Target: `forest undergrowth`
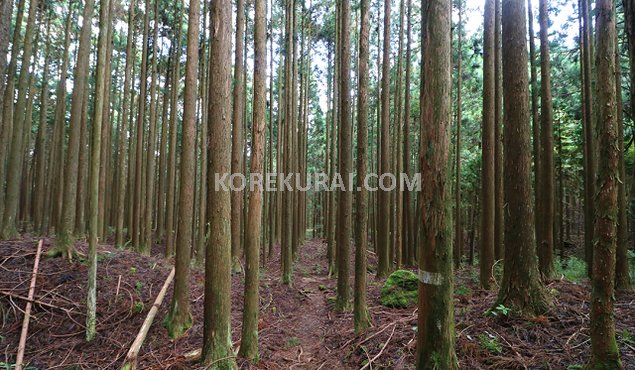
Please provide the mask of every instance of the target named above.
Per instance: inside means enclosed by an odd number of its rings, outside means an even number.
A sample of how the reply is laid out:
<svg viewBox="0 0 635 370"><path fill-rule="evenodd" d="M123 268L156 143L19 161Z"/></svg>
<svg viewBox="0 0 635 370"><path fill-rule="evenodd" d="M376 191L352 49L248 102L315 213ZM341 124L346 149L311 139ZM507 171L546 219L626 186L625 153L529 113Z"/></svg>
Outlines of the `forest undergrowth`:
<svg viewBox="0 0 635 370"><path fill-rule="evenodd" d="M309 240L300 250L291 287L279 283L280 256L277 247L260 275L260 360L256 366L238 359L240 368L271 369L345 369L378 368L404 369L413 367L416 343L417 315L416 307L400 309L383 307L379 302L382 283L369 271L369 310L373 318L373 327L357 336L353 332L352 313L339 313L334 310L336 279L329 276L325 258L326 246L322 240ZM26 351L30 369L119 369L127 351L172 266L163 259L158 245L150 257L102 244L99 249L97 323L97 338L91 342L84 342L87 263L81 256L72 262L58 258L46 258L41 261L36 287L32 317ZM547 315L529 318L519 317L506 307L500 306L487 313L496 298L496 290L486 291L478 289L478 269L467 266L456 272L455 290L456 340L460 369L580 369L590 356L589 319L590 291L588 281L571 282L563 276L547 284L553 304ZM14 362L37 241L27 237L22 241L0 242L0 349L0 370ZM168 310L167 298L162 305L140 353L139 369L198 369L196 351L202 344L204 274L201 268L194 268L191 277L191 299L194 324L184 337L175 341L170 339L162 324ZM616 297L616 311L618 343L625 368L635 369L635 293L624 293ZM239 347L243 294L242 277L234 275L232 281L232 331L235 351ZM376 257L371 252L369 270L376 265ZM77 249L86 254L87 245L80 243ZM52 247L52 239L44 242L45 250Z"/></svg>

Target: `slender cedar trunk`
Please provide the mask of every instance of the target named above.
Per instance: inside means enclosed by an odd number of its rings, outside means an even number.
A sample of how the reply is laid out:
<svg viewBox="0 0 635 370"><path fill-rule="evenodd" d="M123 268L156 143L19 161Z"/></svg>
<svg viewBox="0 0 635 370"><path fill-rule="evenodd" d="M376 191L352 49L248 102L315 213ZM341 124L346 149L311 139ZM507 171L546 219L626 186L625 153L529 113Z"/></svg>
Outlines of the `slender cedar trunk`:
<svg viewBox="0 0 635 370"><path fill-rule="evenodd" d="M168 135L169 121L168 110L171 93L171 81L173 73L174 54L174 47L171 46L165 73L165 80L162 95L163 99L162 104L161 127L159 149L158 180L157 203L158 207L157 212L157 225L156 236L159 241L163 240L165 232L166 202L167 173L168 151ZM206 202L198 202L202 204Z"/></svg>
<svg viewBox="0 0 635 370"><path fill-rule="evenodd" d="M629 93L630 117L635 117L635 0L623 0L625 33L628 47L629 65L629 84L630 88ZM631 209L632 218L631 221L631 232L635 234L635 214L635 204ZM631 194L635 193L635 184L630 186ZM635 165L632 169L635 170Z"/></svg>
<svg viewBox="0 0 635 370"><path fill-rule="evenodd" d="M455 351L453 303L452 232L452 211L450 191L450 155L451 93L451 1L424 1L422 5L423 42L422 79L423 94L421 122L422 130L420 162L422 171L427 174L422 179L422 188L420 208L423 240L419 247L419 272L417 358L417 369L457 369L458 365ZM426 50L435 50L433 55Z"/></svg>
<svg viewBox="0 0 635 370"><path fill-rule="evenodd" d="M259 248L262 226L262 189L257 187L249 194L249 210L246 227L246 238L245 253L246 257L245 282L245 300L243 314L242 338L239 355L253 362L258 360L258 323L259 301ZM253 140L250 172L252 176L262 176L264 163L266 115L266 65L267 61L266 40L266 19L265 0L257 0L255 4L254 49L253 111Z"/></svg>
<svg viewBox="0 0 635 370"><path fill-rule="evenodd" d="M291 35L293 45L291 77L291 98L289 134L289 139L288 143L290 148L288 152L290 167L288 173L293 175L295 181L298 168L297 151L298 143L298 136L297 131L298 121L297 116L298 104L298 58L297 35L297 14L296 10L297 2L293 0L292 27L292 31ZM289 196L291 207L289 214L291 233L291 239L292 261L297 260L297 250L299 243L298 215L297 211L298 205L298 198L295 186L292 186Z"/></svg>
<svg viewBox="0 0 635 370"><path fill-rule="evenodd" d="M532 203L530 135L529 82L526 68L527 64L526 41L526 12L524 0L503 0L502 11L503 44L504 126L505 164L505 177L504 181L507 210L509 215L505 223L505 244L506 248L503 278L496 305L503 304L519 313L536 314L544 312L547 308L547 298L540 281L536 251L533 208Z"/></svg>
<svg viewBox="0 0 635 370"><path fill-rule="evenodd" d="M395 91L396 101L396 113L394 143L394 173L400 180L400 175L403 171L403 144L402 140L403 132L403 83L403 61L404 57L403 53L404 33L405 0L401 0L399 11L399 32L398 51L397 78ZM403 231L404 216L403 209L403 191L398 186L394 193L394 215L393 219L394 223L393 231L394 235L394 247L396 268L400 269L405 262L403 243L404 238Z"/></svg>
<svg viewBox="0 0 635 370"><path fill-rule="evenodd" d="M537 73L534 24L533 6L531 0L527 0L527 9L529 33L529 51L531 102L531 114L534 173L534 196L535 216L536 237L539 241L542 234L542 220L539 219L542 199L541 188L541 183L542 167L540 162L541 158L539 115L539 93L537 81L538 77Z"/></svg>
<svg viewBox="0 0 635 370"><path fill-rule="evenodd" d="M15 106L15 111L10 146L10 151L8 155L6 174L6 187L4 215L2 219L2 228L0 231L0 238L5 239L14 239L18 237L17 225L18 209L21 188L20 183L22 178L24 138L24 134L27 129L25 126L27 120L26 117L27 93L29 81L29 74L30 62L33 51L33 38L36 26L35 24L38 5L38 0L30 0L24 43L22 62L17 88L18 94L17 100ZM11 97L13 97L13 87L11 87Z"/></svg>
<svg viewBox="0 0 635 370"><path fill-rule="evenodd" d="M381 141L380 150L381 154L379 176L390 173L390 150L389 146L390 134L390 51L391 5L390 0L384 0L384 29L381 92ZM378 238L378 260L377 277L382 278L388 275L390 268L389 246L390 244L388 222L384 221L379 223ZM390 216L390 193L381 189L379 192L379 218L386 221Z"/></svg>
<svg viewBox="0 0 635 370"><path fill-rule="evenodd" d="M17 63L20 49L20 39L25 6L26 0L20 0L17 5L16 19L13 33L11 58L7 69L5 90L4 89L2 104L2 119L0 127L0 229L3 224L3 219L6 205L5 200L5 188L4 184L7 179L7 166L6 161L11 149L12 139L14 106L15 100L15 85L17 69ZM9 22L11 22L11 14L8 14ZM6 0L12 3L12 0Z"/></svg>
<svg viewBox="0 0 635 370"><path fill-rule="evenodd" d="M166 322L169 334L173 338L181 337L192 325L192 316L190 311L189 294L189 273L193 231L192 226L192 216L194 212L194 197L195 175L197 91L200 5L198 0L190 0L188 19L187 52L185 79L182 146L180 168L180 188L178 212L179 212L176 246L175 277L174 293Z"/></svg>
<svg viewBox="0 0 635 370"><path fill-rule="evenodd" d="M402 168L409 179L412 173L411 164L410 132L411 104L411 93L410 88L411 82L412 36L412 0L407 0L407 13L406 17L407 21L406 42L405 82L404 93L403 131L403 163ZM403 238L403 247L404 253L403 257L405 265L412 265L415 263L412 248L414 241L411 205L411 192L407 189L403 189L403 226L402 230Z"/></svg>
<svg viewBox="0 0 635 370"><path fill-rule="evenodd" d="M491 289L493 277L492 270L494 262L495 222L495 116L495 91L496 87L495 64L496 53L495 48L495 0L487 0L485 4L484 15L483 93L483 112L481 178L481 189L480 193L481 199L480 248L480 285L485 289Z"/></svg>
<svg viewBox="0 0 635 370"><path fill-rule="evenodd" d="M273 33L273 8L276 4L271 0L271 4L268 8L269 16L269 56L270 60L269 69L269 114L268 131L269 129L268 173L274 173L273 161L274 143L274 136L273 131L274 123L273 108L274 72ZM275 199L275 193L271 192L266 192L265 196L267 199L266 203L268 208L268 242L267 249L266 252L263 246L262 260L263 258L262 265L265 266L268 253L273 250L273 246L275 237L275 207L273 206Z"/></svg>
<svg viewBox="0 0 635 370"><path fill-rule="evenodd" d="M623 369L615 337L614 296L617 228L616 221L618 215L619 151L619 129L616 115L615 44L616 37L614 0L598 0L596 4L596 56L595 65L597 73L596 93L597 103L597 128L600 152L598 165L597 188L598 192L595 196L594 234L597 238L594 247L592 283L591 324L591 357L588 369Z"/></svg>
<svg viewBox="0 0 635 370"><path fill-rule="evenodd" d="M143 219L145 223L142 229L144 232L141 252L145 254L150 254L154 239L153 221L154 219L154 195L156 152L156 123L157 119L156 115L157 85L157 63L158 41L158 0L154 1L154 20L153 45L151 71L150 101L149 108L150 112L148 136L147 141L147 156L145 182L145 207L143 208L145 212ZM193 212L190 212L188 218L191 218Z"/></svg>
<svg viewBox="0 0 635 370"><path fill-rule="evenodd" d="M231 339L231 234L230 230L231 202L229 190L225 190L222 185L228 186L228 180L223 184L219 183L217 191L210 186L217 183L212 179L208 183L208 207L210 219L210 238L207 246L206 265L206 281L205 288L203 341L202 360L205 365L214 364L214 369L236 369ZM231 62L231 14L232 8L230 0L215 0L211 6L212 18L210 48L210 77L209 96L209 121L210 147L218 149L211 153L208 175L229 173L231 169L231 153L226 148L231 133L230 110Z"/></svg>
<svg viewBox="0 0 635 370"><path fill-rule="evenodd" d="M335 173L335 166L337 154L336 150L336 127L335 123L336 97L336 92L335 81L331 73L332 70L335 70L335 62L333 62L333 68L331 68L331 58L332 54L330 46L328 48L328 77L329 91L332 90L332 94L329 94L329 102L332 106L330 111L328 124L330 129L329 139L329 179L333 180ZM329 200L327 218L327 250L328 270L329 276L336 274L337 263L336 256L336 213L337 201L336 192L332 191L327 194Z"/></svg>
<svg viewBox="0 0 635 370"><path fill-rule="evenodd" d="M494 0L495 4L495 46L495 65L494 69L495 81L495 94L494 92L495 108L494 136L495 144L495 223L494 248L495 260L502 260L504 256L504 193L503 178L504 174L503 159L503 145L502 134L503 112L503 96L502 73L502 48L501 41L502 37L501 26L501 0Z"/></svg>
<svg viewBox="0 0 635 370"><path fill-rule="evenodd" d="M540 38L541 80L540 91L541 122L540 135L541 142L539 146L541 151L540 164L540 201L538 211L540 221L538 247L539 268L543 278L549 279L554 273L554 258L553 254L554 246L555 200L554 164L553 151L553 112L550 73L550 58L548 32L549 25L547 0L539 0Z"/></svg>
<svg viewBox="0 0 635 370"><path fill-rule="evenodd" d="M47 27L46 42L44 61L45 61L42 74L42 85L40 95L40 105L39 120L34 154L35 168L34 166L35 177L34 181L33 222L33 228L36 233L44 234L43 226L44 214L44 209L46 194L45 183L46 185L46 158L47 154L49 129L48 128L49 78L50 49L51 45L50 38L50 28ZM48 20L46 25L50 25L50 20Z"/></svg>
<svg viewBox="0 0 635 370"><path fill-rule="evenodd" d="M580 13L581 11L582 37L581 47L582 65L583 105L584 125L583 129L584 153L584 191L585 195L584 208L584 225L585 257L588 268L588 275L592 276L593 256L594 249L593 244L593 219L595 212L594 197L596 193L595 185L596 165L596 158L595 153L596 145L593 114L594 104L592 104L592 84L591 57L592 51L591 41L590 18L587 0L581 0Z"/></svg>
<svg viewBox="0 0 635 370"><path fill-rule="evenodd" d="M50 225L57 225L59 212L62 206L63 189L64 155L65 121L66 103L66 85L69 57L71 27L73 20L73 13L72 2L69 2L69 9L65 25L65 30L64 49L60 71L60 77L56 91L56 103L54 117L53 142L51 146L51 153L49 163L47 186L47 195L45 203L44 222L43 229L44 233L48 232Z"/></svg>
<svg viewBox="0 0 635 370"><path fill-rule="evenodd" d="M181 47L181 26L183 14L183 3L181 0L180 7L175 8L179 19L176 34L176 45L174 57L175 63L173 67L173 80L170 101L170 120L168 177L167 183L166 216L166 226L167 238L165 256L170 257L175 253L175 243L177 230L175 228L176 224L175 219L176 187L177 145L177 135L178 129L177 125L178 111L178 99L180 84L180 63L179 58ZM208 179L208 185L214 183Z"/></svg>
<svg viewBox="0 0 635 370"><path fill-rule="evenodd" d="M339 101L339 142L341 150L339 158L338 171L344 182L345 189L339 191L337 238L338 277L336 302L335 306L337 310L346 311L350 310L350 297L351 293L349 281L350 240L352 228L351 222L352 204L352 185L349 181L349 177L352 172L352 139L351 116L352 110L350 98L350 74L351 56L350 49L351 41L349 32L340 32L339 55L340 65L338 79L340 88ZM349 0L342 0L340 4L340 12L341 30L349 30L351 10Z"/></svg>
<svg viewBox="0 0 635 370"><path fill-rule="evenodd" d="M78 55L75 69L71 108L70 125L66 163L63 180L63 197L61 217L58 221L58 227L56 231L56 248L49 251L48 255L66 254L70 259L74 253L74 243L72 232L75 225L77 192L77 182L79 146L83 113L83 106L85 90L87 86L90 46L90 38L92 26L92 18L94 10L94 0L87 0L84 7L82 31L80 32Z"/></svg>
<svg viewBox="0 0 635 370"><path fill-rule="evenodd" d="M110 166L111 138L112 128L110 110L111 99L112 77L113 73L112 68L112 59L113 47L112 38L113 36L112 27L108 27L108 32L106 44L108 47L106 53L106 71L105 78L102 126L102 134L101 138L102 144L100 157L101 159L99 177L99 189L106 189L108 180L112 175ZM110 192L104 192L102 197L99 198L98 219L99 225L99 229L98 237L102 239L106 238L109 221L107 210L110 198ZM109 16L112 18L112 11Z"/></svg>
<svg viewBox="0 0 635 370"><path fill-rule="evenodd" d="M136 120L135 169L134 180L132 232L132 240L133 248L140 252L145 252L146 248L142 243L142 239L143 233L142 228L144 225L143 218L144 202L146 194L143 189L143 160L145 151L144 148L144 138L146 130L145 121L148 68L148 51L150 0L145 0L144 5L142 53L138 107Z"/></svg>
<svg viewBox="0 0 635 370"><path fill-rule="evenodd" d="M292 160L291 156L292 140L293 114L293 75L294 44L293 29L295 8L295 4L294 0L286 0L285 38L284 94L285 113L284 116L284 141L282 157L284 164L284 172L287 176L292 173ZM292 252L293 222L292 218L293 210L293 195L289 189L285 187L282 191L283 214L282 219L283 224L282 227L282 283L291 285L292 275Z"/></svg>
<svg viewBox="0 0 635 370"><path fill-rule="evenodd" d="M232 136L232 174L242 174L246 171L243 170L243 139L243 111L245 104L243 97L243 89L244 73L243 56L245 29L245 8L243 0L237 0L236 7L236 12L235 55L233 86ZM242 270L240 261L242 254L242 233L243 191L231 191L232 212L231 221L232 247L232 272L237 273ZM235 182L235 186L240 186L239 182Z"/></svg>
<svg viewBox="0 0 635 370"><path fill-rule="evenodd" d="M458 15L459 17L457 29L458 37L457 79L456 122L456 149L455 156L456 166L455 189L455 226L455 237L454 262L455 268L459 268L463 252L463 244L464 238L461 217L461 153L462 149L461 138L462 104L462 15L462 1L458 0Z"/></svg>
<svg viewBox="0 0 635 370"><path fill-rule="evenodd" d="M368 192L364 185L364 180L368 171L368 121L369 105L368 101L369 69L370 0L361 0L361 22L359 46L358 84L357 147L357 182L355 235L355 280L354 303L354 324L356 333L362 332L371 326L371 318L367 305L367 284L366 280L367 266L368 232Z"/></svg>
<svg viewBox="0 0 635 370"><path fill-rule="evenodd" d="M203 81L199 84L200 98L200 146L200 156L199 161L200 165L199 204L197 205L199 218L198 223L196 243L196 262L200 264L204 261L205 255L205 246L207 234L207 211L206 207L207 203L205 200L207 197L207 171L208 173L207 162L208 151L207 116L208 112L207 107L207 97L209 78L207 66L207 42L204 37L200 46L199 61L200 65L199 70L199 81ZM203 30L207 30L208 2L204 1L203 12Z"/></svg>
<svg viewBox="0 0 635 370"><path fill-rule="evenodd" d="M93 111L90 173L89 186L90 199L89 252L88 258L89 262L87 303L86 336L87 341L91 341L96 335L96 307L97 253L96 249L98 241L99 227L98 213L100 192L103 196L104 189L99 189L99 178L101 157L103 112L105 108L105 95L109 93L106 89L106 77L109 73L108 66L109 34L110 22L111 0L100 0L100 30L99 35L94 107Z"/></svg>
<svg viewBox="0 0 635 370"><path fill-rule="evenodd" d="M86 229L86 214L88 202L86 200L88 184L88 150L88 144L90 132L88 125L89 87L84 90L83 98L82 117L82 124L80 130L80 134L78 163L77 184L77 191L76 214L74 229L74 235L78 238L84 238Z"/></svg>
<svg viewBox="0 0 635 370"><path fill-rule="evenodd" d="M129 5L128 14L128 23L125 72L123 91L123 97L121 117L122 123L120 131L118 147L117 167L119 171L116 188L117 194L116 219L116 233L115 242L117 246L122 247L124 244L124 221L125 197L127 173L125 163L127 148L126 144L128 133L128 121L130 105L131 86L133 77L132 70L134 62L135 50L134 46L135 32L134 28L135 6L135 0L131 0Z"/></svg>
<svg viewBox="0 0 635 370"><path fill-rule="evenodd" d="M628 251L628 215L625 179L626 179L624 137L624 123L622 93L622 71L620 61L619 40L619 36L616 32L616 88L616 98L618 126L619 172L619 178L623 180L618 183L618 211L617 234L615 283L616 290L632 290L633 286L630 279ZM626 22L633 21L632 16L626 16ZM629 5L624 4L625 14L629 9ZM627 28L627 40L628 38L628 25Z"/></svg>

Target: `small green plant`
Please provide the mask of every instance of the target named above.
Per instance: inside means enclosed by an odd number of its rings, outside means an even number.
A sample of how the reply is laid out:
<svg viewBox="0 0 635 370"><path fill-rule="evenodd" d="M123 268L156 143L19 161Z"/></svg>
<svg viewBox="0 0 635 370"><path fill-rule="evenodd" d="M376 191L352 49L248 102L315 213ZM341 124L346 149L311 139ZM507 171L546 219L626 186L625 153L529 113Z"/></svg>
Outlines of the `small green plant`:
<svg viewBox="0 0 635 370"><path fill-rule="evenodd" d="M135 284L135 290L139 293L141 293L142 290L144 285L142 282L138 281L136 281Z"/></svg>
<svg viewBox="0 0 635 370"><path fill-rule="evenodd" d="M129 273L132 274L136 274L137 270L135 267L130 267L129 269Z"/></svg>
<svg viewBox="0 0 635 370"><path fill-rule="evenodd" d="M132 311L135 315L136 314L143 312L144 308L144 303L140 301L137 301L133 304Z"/></svg>
<svg viewBox="0 0 635 370"><path fill-rule="evenodd" d="M587 267L586 262L574 256L573 256L563 261L559 259L556 260L555 265L556 273L560 276L564 276L568 280L574 282L579 282L583 280L587 275Z"/></svg>
<svg viewBox="0 0 635 370"><path fill-rule="evenodd" d="M459 284L459 285L455 287L455 295L464 296L471 294L472 290L468 287L462 284Z"/></svg>
<svg viewBox="0 0 635 370"><path fill-rule="evenodd" d="M568 365L566 369L569 370L577 370L584 369L585 367L584 365L578 364L571 364L573 365Z"/></svg>
<svg viewBox="0 0 635 370"><path fill-rule="evenodd" d="M621 342L631 345L635 345L635 340L631 334L628 330L629 329L624 329L621 334L620 337Z"/></svg>
<svg viewBox="0 0 635 370"><path fill-rule="evenodd" d="M486 312L486 315L499 316L508 316L511 312L511 308L509 308L503 305L504 304L499 304L499 305L491 309Z"/></svg>
<svg viewBox="0 0 635 370"><path fill-rule="evenodd" d="M286 347L287 349L295 347L299 345L299 339L296 337L291 337L287 340L286 345Z"/></svg>
<svg viewBox="0 0 635 370"><path fill-rule="evenodd" d="M322 284L320 284L318 288L319 288L320 291L324 291L328 289L327 288L326 285Z"/></svg>
<svg viewBox="0 0 635 370"><path fill-rule="evenodd" d="M497 337L492 336L488 334L480 334L478 337L480 343L482 347L492 353L497 354L501 354L503 351Z"/></svg>
<svg viewBox="0 0 635 370"><path fill-rule="evenodd" d="M314 272L318 275L320 275L322 273L322 269L320 265L318 264L317 263L314 267Z"/></svg>

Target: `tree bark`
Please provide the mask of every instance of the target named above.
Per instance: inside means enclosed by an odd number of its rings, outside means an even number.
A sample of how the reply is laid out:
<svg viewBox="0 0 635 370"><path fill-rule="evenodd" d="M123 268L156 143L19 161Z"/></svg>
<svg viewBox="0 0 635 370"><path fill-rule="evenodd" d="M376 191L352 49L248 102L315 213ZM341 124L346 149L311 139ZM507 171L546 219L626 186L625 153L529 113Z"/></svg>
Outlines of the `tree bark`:
<svg viewBox="0 0 635 370"><path fill-rule="evenodd" d="M540 281L536 251L534 221L532 198L530 137L529 81L527 71L526 20L525 0L503 0L502 8L503 50L504 126L505 164L504 187L508 216L505 221L505 244L506 248L503 278L496 305L503 304L522 314L541 314L547 309L546 295Z"/></svg>
<svg viewBox="0 0 635 370"><path fill-rule="evenodd" d="M591 311L591 357L588 369L623 369L615 336L614 299L616 235L616 221L618 213L619 149L618 125L616 114L615 57L615 42L616 38L614 0L598 0L596 4L596 37L597 45L595 65L597 74L596 92L597 104L597 128L600 152L598 158L597 194L595 195L594 242Z"/></svg>
<svg viewBox="0 0 635 370"><path fill-rule="evenodd" d="M416 359L418 369L458 369L455 344L453 294L452 237L452 211L450 191L451 166L450 162L451 86L451 1L422 1L423 27L422 93L420 167L426 176L422 177L422 188L420 205L422 238L419 248L418 326ZM434 55L427 51L434 50Z"/></svg>

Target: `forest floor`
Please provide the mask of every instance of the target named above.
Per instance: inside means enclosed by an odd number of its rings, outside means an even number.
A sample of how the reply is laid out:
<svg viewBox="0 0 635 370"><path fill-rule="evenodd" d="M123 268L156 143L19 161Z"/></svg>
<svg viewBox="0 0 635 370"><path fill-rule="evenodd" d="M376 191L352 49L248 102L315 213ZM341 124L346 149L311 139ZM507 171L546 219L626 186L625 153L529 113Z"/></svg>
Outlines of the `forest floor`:
<svg viewBox="0 0 635 370"><path fill-rule="evenodd" d="M324 242L312 239L300 248L294 270L292 288L279 283L279 252L268 260L261 276L260 361L256 367L238 359L240 368L275 369L358 369L362 367L399 369L414 368L417 309L394 309L381 306L378 300L382 284L369 271L369 304L374 326L360 335L354 335L352 313L336 313L333 308L336 280L328 276ZM84 339L87 264L80 256L72 262L62 259L43 259L40 264L33 309L25 357L32 369L118 369L171 268L170 262L161 258L159 247L151 258L103 244L99 249L97 338L88 344ZM496 315L484 315L494 302L496 293L478 289L478 270L466 266L458 271L455 281L455 311L458 359L462 369L579 369L587 361L590 352L589 325L589 284L556 280L547 285L554 302L548 315L532 318L521 318L498 310ZM21 241L0 242L0 369L4 369L15 360L23 314L30 279L37 241L28 237ZM199 364L183 356L202 346L204 273L198 267L191 275L191 295L194 324L184 337L175 341L170 339L162 325L169 306L170 292L166 297L141 350L139 364L142 369L197 369ZM616 311L618 342L625 368L635 370L635 292L616 297ZM232 310L232 329L235 349L239 346L243 293L242 275L233 275ZM86 243L80 243L77 248L85 253ZM51 247L52 241L45 239L45 250ZM370 265L375 263L371 254Z"/></svg>

